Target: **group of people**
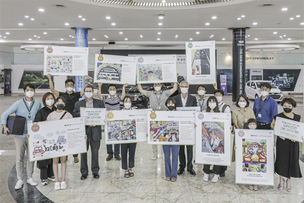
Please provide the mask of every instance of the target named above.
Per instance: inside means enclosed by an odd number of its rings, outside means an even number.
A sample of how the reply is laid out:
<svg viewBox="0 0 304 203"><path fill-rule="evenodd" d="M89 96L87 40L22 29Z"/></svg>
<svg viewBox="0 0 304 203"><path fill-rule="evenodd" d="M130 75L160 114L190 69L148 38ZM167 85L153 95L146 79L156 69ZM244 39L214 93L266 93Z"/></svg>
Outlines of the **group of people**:
<svg viewBox="0 0 304 203"><path fill-rule="evenodd" d="M215 88L214 95L206 98L206 88L203 84L197 87L197 97L190 95L188 82L184 81L179 83L180 94L171 97L179 89L176 82L172 89L162 90L162 83L155 83L153 91L144 90L139 83L138 88L140 93L148 97L150 102L150 108L154 111L176 111L176 107L191 107L198 106L202 112L232 113L231 130L231 139L233 139L233 129L273 129L277 117L301 121L301 116L292 112L297 103L291 98L285 98L281 103L285 112L278 114L278 106L276 101L269 96L271 86L267 82L261 85L261 96L255 100L253 109L249 109L249 101L245 95L239 95L236 104L238 108L231 112L230 106L224 103L224 92L217 88L217 84L213 84ZM86 83L85 89L79 92L74 92L75 84L71 78L65 81L66 92L60 92L55 89L50 75L48 75L51 92L44 93L42 100L44 106L42 109L40 102L34 99L35 87L30 84L24 86L24 98L16 102L2 114L1 119L5 134L8 135L7 118L13 113L34 122L66 119L80 116L80 109L85 108L105 108L109 111L116 110L133 110L131 97L125 95L125 89L129 84L123 84L122 94L118 96L116 86L111 83L108 87L108 96L103 96L101 91L102 83L98 83L98 99L93 98L94 91L93 86L87 84L88 77L85 77ZM293 140L277 137L275 171L280 176L278 189L286 188L289 192L291 189L291 177L298 178L302 177L299 165L299 144ZM193 167L193 145L162 145L164 157L166 181L177 182L177 176L183 174L185 170L195 177L196 173ZM40 170L41 185L48 185L48 180L55 181L54 190L67 189L66 178L67 156L37 162L37 166ZM124 178L134 177L134 173L136 142L126 144L114 144L114 152L112 145L107 145L107 162L114 158L122 161L122 167L125 171ZM92 126L86 126L87 149L91 148L92 158L91 169L93 178L98 179L100 169L98 159L102 130L102 126ZM24 183L23 179L24 157L28 141L27 124L25 124L24 133L20 135L15 135L17 182L14 189L21 189ZM226 166L220 166L204 164L203 170L204 172L203 181L209 181L211 173L215 173L211 182L218 182L221 177L225 176ZM82 153L80 163L81 180L87 179L89 172L87 161L87 153ZM27 183L33 186L37 185L36 181L32 178L34 163L27 160ZM155 160L158 156L158 146L152 144L152 159ZM249 190L258 190L257 185L249 185ZM61 162L61 182L59 178L58 166ZM78 157L74 154L74 163L79 162ZM123 109L120 108L120 101L123 101ZM80 100L84 95L85 99Z"/></svg>

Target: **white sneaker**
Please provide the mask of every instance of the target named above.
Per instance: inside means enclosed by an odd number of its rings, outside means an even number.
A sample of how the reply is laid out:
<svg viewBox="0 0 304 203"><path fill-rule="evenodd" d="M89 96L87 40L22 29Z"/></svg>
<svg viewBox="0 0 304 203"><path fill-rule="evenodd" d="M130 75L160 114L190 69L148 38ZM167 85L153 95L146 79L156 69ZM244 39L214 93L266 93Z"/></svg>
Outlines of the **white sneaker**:
<svg viewBox="0 0 304 203"><path fill-rule="evenodd" d="M219 181L220 177L218 174L215 174L212 180L213 183L215 183Z"/></svg>
<svg viewBox="0 0 304 203"><path fill-rule="evenodd" d="M21 189L24 183L23 180L19 179L16 184L15 186L15 190Z"/></svg>
<svg viewBox="0 0 304 203"><path fill-rule="evenodd" d="M209 178L209 174L207 174L205 173L203 177L203 180L207 182L208 182Z"/></svg>
<svg viewBox="0 0 304 203"><path fill-rule="evenodd" d="M60 189L63 190L67 188L67 185L65 181L62 181L61 184Z"/></svg>
<svg viewBox="0 0 304 203"><path fill-rule="evenodd" d="M32 178L31 178L27 180L27 183L33 186L37 186L39 184Z"/></svg>
<svg viewBox="0 0 304 203"><path fill-rule="evenodd" d="M54 186L54 190L57 190L55 191L60 190L60 182L55 182Z"/></svg>

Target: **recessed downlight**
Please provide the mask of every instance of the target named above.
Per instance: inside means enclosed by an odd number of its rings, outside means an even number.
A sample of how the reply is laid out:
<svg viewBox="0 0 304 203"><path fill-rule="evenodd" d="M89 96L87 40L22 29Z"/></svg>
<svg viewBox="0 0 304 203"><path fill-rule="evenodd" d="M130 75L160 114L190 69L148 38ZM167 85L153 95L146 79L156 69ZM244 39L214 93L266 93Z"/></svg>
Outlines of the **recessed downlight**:
<svg viewBox="0 0 304 203"><path fill-rule="evenodd" d="M253 25L257 25L259 23L255 22L254 21Z"/></svg>
<svg viewBox="0 0 304 203"><path fill-rule="evenodd" d="M30 17L26 15L25 18L29 18Z"/></svg>
<svg viewBox="0 0 304 203"><path fill-rule="evenodd" d="M156 33L159 35L161 35L161 32Z"/></svg>
<svg viewBox="0 0 304 203"><path fill-rule="evenodd" d="M175 35L175 38L178 38L178 35Z"/></svg>
<svg viewBox="0 0 304 203"><path fill-rule="evenodd" d="M285 7L285 8L280 9L283 11L287 11L289 9Z"/></svg>
<svg viewBox="0 0 304 203"><path fill-rule="evenodd" d="M293 16L292 18L291 16L290 20L294 20Z"/></svg>
<svg viewBox="0 0 304 203"><path fill-rule="evenodd" d="M273 34L277 34L277 32L273 32Z"/></svg>
<svg viewBox="0 0 304 203"><path fill-rule="evenodd" d="M143 35L140 35L140 38L143 38Z"/></svg>
<svg viewBox="0 0 304 203"><path fill-rule="evenodd" d="M212 16L212 19L217 19L217 16Z"/></svg>
<svg viewBox="0 0 304 203"><path fill-rule="evenodd" d="M200 32L196 32L197 35L201 33Z"/></svg>
<svg viewBox="0 0 304 203"><path fill-rule="evenodd" d="M129 38L125 38L126 42L128 39Z"/></svg>
<svg viewBox="0 0 304 203"><path fill-rule="evenodd" d="M114 22L110 24L113 26L115 26L117 24Z"/></svg>
<svg viewBox="0 0 304 203"><path fill-rule="evenodd" d="M204 24L208 26L211 24L208 22L206 23Z"/></svg>
<svg viewBox="0 0 304 203"><path fill-rule="evenodd" d="M224 41L227 39L223 38L221 39Z"/></svg>
<svg viewBox="0 0 304 203"><path fill-rule="evenodd" d="M82 18L81 14L80 16L79 14L78 18Z"/></svg>
<svg viewBox="0 0 304 203"><path fill-rule="evenodd" d="M118 33L122 35L123 33L124 32L120 32Z"/></svg>
<svg viewBox="0 0 304 203"><path fill-rule="evenodd" d="M32 18L29 20L33 21L36 19Z"/></svg>
<svg viewBox="0 0 304 203"><path fill-rule="evenodd" d="M86 19L84 18L82 18L82 21L86 21Z"/></svg>
<svg viewBox="0 0 304 203"><path fill-rule="evenodd" d="M40 12L44 12L45 10L43 8L39 8L38 11Z"/></svg>
<svg viewBox="0 0 304 203"><path fill-rule="evenodd" d="M106 16L107 21L108 20L112 18L110 16Z"/></svg>
<svg viewBox="0 0 304 203"><path fill-rule="evenodd" d="M241 18L237 18L237 20L241 20Z"/></svg>
<svg viewBox="0 0 304 203"><path fill-rule="evenodd" d="M69 26L69 23L65 23L66 26Z"/></svg>
<svg viewBox="0 0 304 203"><path fill-rule="evenodd" d="M47 33L48 32L44 32L42 33L46 35Z"/></svg>
<svg viewBox="0 0 304 203"><path fill-rule="evenodd" d="M164 24L162 23L158 23L159 26L162 26Z"/></svg>
<svg viewBox="0 0 304 203"><path fill-rule="evenodd" d="M94 41L97 39L95 38L91 39Z"/></svg>
<svg viewBox="0 0 304 203"><path fill-rule="evenodd" d="M8 35L11 33L9 32L4 33L7 35Z"/></svg>
<svg viewBox="0 0 304 203"><path fill-rule="evenodd" d="M19 26L23 26L23 23L18 23Z"/></svg>
<svg viewBox="0 0 304 203"><path fill-rule="evenodd" d="M192 39L194 38L189 38L190 41L194 40Z"/></svg>

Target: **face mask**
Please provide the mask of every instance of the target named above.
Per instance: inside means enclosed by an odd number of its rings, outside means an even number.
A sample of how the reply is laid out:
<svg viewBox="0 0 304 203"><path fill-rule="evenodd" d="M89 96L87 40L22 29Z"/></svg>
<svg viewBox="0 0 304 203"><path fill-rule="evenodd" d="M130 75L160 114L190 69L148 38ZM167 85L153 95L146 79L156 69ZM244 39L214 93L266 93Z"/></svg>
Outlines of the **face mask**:
<svg viewBox="0 0 304 203"><path fill-rule="evenodd" d="M243 108L248 104L245 102L238 102L238 105Z"/></svg>
<svg viewBox="0 0 304 203"><path fill-rule="evenodd" d="M207 105L211 108L209 109L215 109L216 105L216 103L210 103Z"/></svg>
<svg viewBox="0 0 304 203"><path fill-rule="evenodd" d="M46 100L46 104L49 106L53 106L54 102L54 100Z"/></svg>
<svg viewBox="0 0 304 203"><path fill-rule="evenodd" d="M261 91L261 95L263 96L267 96L269 93L266 91Z"/></svg>
<svg viewBox="0 0 304 203"><path fill-rule="evenodd" d="M34 96L34 92L32 91L28 91L25 93L27 97L32 98Z"/></svg>
<svg viewBox="0 0 304 203"><path fill-rule="evenodd" d="M114 95L116 94L116 91L109 91L109 94L113 96Z"/></svg>
<svg viewBox="0 0 304 203"><path fill-rule="evenodd" d="M157 86L158 87L154 87L155 91L160 91L161 89L161 87Z"/></svg>
<svg viewBox="0 0 304 203"><path fill-rule="evenodd" d="M73 88L72 87L68 87L65 89L69 92L73 91Z"/></svg>
<svg viewBox="0 0 304 203"><path fill-rule="evenodd" d="M131 103L124 103L124 105L125 109L129 109L131 107Z"/></svg>
<svg viewBox="0 0 304 203"><path fill-rule="evenodd" d="M205 91L204 90L200 90L199 89L198 94L202 96L203 95L205 95Z"/></svg>
<svg viewBox="0 0 304 203"><path fill-rule="evenodd" d="M222 97L216 97L217 101L220 103L222 101Z"/></svg>
<svg viewBox="0 0 304 203"><path fill-rule="evenodd" d="M181 92L184 94L186 94L188 92L188 88L181 88Z"/></svg>
<svg viewBox="0 0 304 203"><path fill-rule="evenodd" d="M252 125L248 125L248 128L251 129L256 129L258 127L254 124Z"/></svg>
<svg viewBox="0 0 304 203"><path fill-rule="evenodd" d="M167 108L171 111L175 109L177 107L173 106L167 106Z"/></svg>
<svg viewBox="0 0 304 203"><path fill-rule="evenodd" d="M91 98L93 96L92 92L85 92L85 96L88 98Z"/></svg>
<svg viewBox="0 0 304 203"><path fill-rule="evenodd" d="M284 112L288 113L292 112L292 109L290 108L283 108Z"/></svg>
<svg viewBox="0 0 304 203"><path fill-rule="evenodd" d="M64 104L57 104L57 107L55 107L59 110L63 110L64 106Z"/></svg>

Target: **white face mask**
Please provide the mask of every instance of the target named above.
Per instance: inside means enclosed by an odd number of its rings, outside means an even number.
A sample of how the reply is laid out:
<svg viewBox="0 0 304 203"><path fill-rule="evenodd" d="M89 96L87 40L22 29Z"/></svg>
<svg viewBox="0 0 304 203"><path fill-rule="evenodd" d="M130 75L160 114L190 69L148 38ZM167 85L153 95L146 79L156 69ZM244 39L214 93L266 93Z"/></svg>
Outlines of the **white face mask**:
<svg viewBox="0 0 304 203"><path fill-rule="evenodd" d="M261 95L264 96L266 96L270 93L266 91L265 91L261 91Z"/></svg>
<svg viewBox="0 0 304 203"><path fill-rule="evenodd" d="M73 88L72 87L68 87L65 89L69 92L73 91Z"/></svg>
<svg viewBox="0 0 304 203"><path fill-rule="evenodd" d="M161 87L157 86L158 87L154 87L155 91L160 91L161 89Z"/></svg>
<svg viewBox="0 0 304 203"><path fill-rule="evenodd" d="M46 104L49 106L53 106L54 102L54 100L46 100Z"/></svg>
<svg viewBox="0 0 304 203"><path fill-rule="evenodd" d="M238 105L243 108L248 104L245 102L238 102Z"/></svg>
<svg viewBox="0 0 304 203"><path fill-rule="evenodd" d="M215 109L216 105L216 103L210 103L207 105L211 108L209 109Z"/></svg>
<svg viewBox="0 0 304 203"><path fill-rule="evenodd" d="M181 88L181 92L184 94L186 94L188 92L188 88Z"/></svg>
<svg viewBox="0 0 304 203"><path fill-rule="evenodd" d="M28 97L31 98L34 96L34 92L32 91L28 91L24 94Z"/></svg>
<svg viewBox="0 0 304 203"><path fill-rule="evenodd" d="M91 98L93 96L92 92L85 92L85 96L88 98Z"/></svg>
<svg viewBox="0 0 304 203"><path fill-rule="evenodd" d="M222 101L222 97L216 97L217 101L220 103Z"/></svg>
<svg viewBox="0 0 304 203"><path fill-rule="evenodd" d="M113 96L114 95L116 94L116 91L109 91L109 94Z"/></svg>
<svg viewBox="0 0 304 203"><path fill-rule="evenodd" d="M124 105L125 109L129 109L131 107L131 103L124 103Z"/></svg>
<svg viewBox="0 0 304 203"><path fill-rule="evenodd" d="M205 91L203 90L199 90L198 93L198 95L202 95L200 96L205 95Z"/></svg>

